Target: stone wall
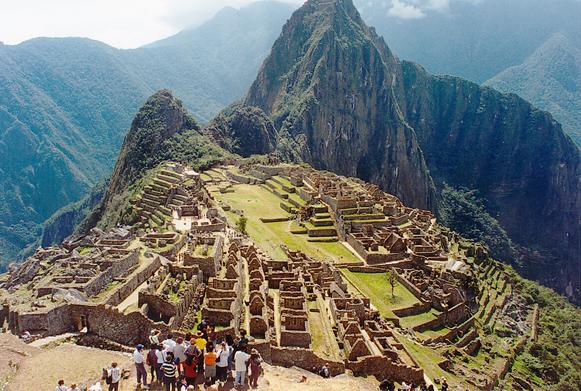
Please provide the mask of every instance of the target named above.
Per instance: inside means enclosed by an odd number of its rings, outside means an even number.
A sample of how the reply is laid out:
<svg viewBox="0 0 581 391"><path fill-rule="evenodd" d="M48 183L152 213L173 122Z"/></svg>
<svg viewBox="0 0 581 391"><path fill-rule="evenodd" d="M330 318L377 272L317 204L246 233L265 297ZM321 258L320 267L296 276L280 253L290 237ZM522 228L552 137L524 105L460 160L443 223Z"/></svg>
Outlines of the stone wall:
<svg viewBox="0 0 581 391"><path fill-rule="evenodd" d="M308 349L289 347L281 347L271 346L270 348L271 364L287 367L296 366L303 369L311 371L315 368L319 368L325 364L329 364L330 371L332 376L336 376L345 372L345 363L341 361L334 361L327 358L322 358L318 356L312 351Z"/></svg>
<svg viewBox="0 0 581 391"><path fill-rule="evenodd" d="M387 357L383 356L366 356L360 358L354 362L350 361L346 363L346 369L353 371L354 376L375 376L377 379L382 380L387 378L400 382L404 381L408 382L412 381L418 384L424 381L423 377L424 373L422 369L408 366L403 364L395 363Z"/></svg>
<svg viewBox="0 0 581 391"><path fill-rule="evenodd" d="M143 283L151 277L161 266L161 258L156 255L148 266L138 272L131 275L123 285L113 291L105 301L105 303L114 306L118 305L123 301Z"/></svg>

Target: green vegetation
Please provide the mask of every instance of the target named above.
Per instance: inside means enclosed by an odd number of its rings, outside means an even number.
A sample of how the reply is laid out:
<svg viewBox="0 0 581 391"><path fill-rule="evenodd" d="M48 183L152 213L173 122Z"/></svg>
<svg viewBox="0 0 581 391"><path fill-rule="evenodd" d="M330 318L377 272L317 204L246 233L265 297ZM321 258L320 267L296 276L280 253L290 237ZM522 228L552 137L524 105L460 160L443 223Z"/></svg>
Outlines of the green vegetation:
<svg viewBox="0 0 581 391"><path fill-rule="evenodd" d="M455 188L445 185L441 193L442 199L440 212L441 216L440 223L453 229L465 237L486 244L491 250L494 256L501 259L516 259L516 251L512 242L505 231L496 220L488 213L483 201L480 197L478 191L464 188Z"/></svg>
<svg viewBox="0 0 581 391"><path fill-rule="evenodd" d="M287 213L280 208L280 198L259 185L250 185L238 184L233 186L234 192L226 193L213 192L214 198L231 206L232 210L242 211L247 218L247 232L262 248L276 258L284 257L284 253L280 247L281 243L287 246L292 250L300 250L313 257L339 262L359 262L359 259L340 242L308 242L306 235L294 234L290 232L293 222L287 221L271 223L264 223L258 220L262 217L288 217ZM226 214L230 223L235 227L239 217L235 212L229 210Z"/></svg>
<svg viewBox="0 0 581 391"><path fill-rule="evenodd" d="M247 233L246 228L248 219L244 216L240 216L236 224L236 226L241 233L245 234Z"/></svg>
<svg viewBox="0 0 581 391"><path fill-rule="evenodd" d="M371 273L353 272L343 269L341 271L350 283L362 291L366 296L370 298L371 302L378 310L383 317L395 317L392 311L394 309L412 306L416 303L420 303L418 299L406 288L397 281L394 285L394 297L391 296L391 288L387 273Z"/></svg>
<svg viewBox="0 0 581 391"><path fill-rule="evenodd" d="M527 342L522 353L515 360L513 371L516 375L533 381L533 388L554 391L577 391L581 383L581 310L568 302L565 298L557 294L549 288L543 287L536 283L519 277L513 269L507 268L508 272L515 281L515 288L522 292L529 304L538 303L540 311L538 326L539 333L537 340Z"/></svg>
<svg viewBox="0 0 581 391"><path fill-rule="evenodd" d="M2 184L0 191L0 262L15 258L20 250L28 246L36 247L35 241L42 235L42 223L60 208L82 199L96 182L110 175L124 137L135 113L151 93L163 86L172 88L199 120L207 122L226 105L244 95L263 59L293 8L287 4L267 2L244 7L235 13L225 9L203 25L183 31L174 36L138 49L120 50L94 40L79 38L38 38L16 45L0 45L0 72L3 81L0 93L1 120L0 153L5 163L1 166Z"/></svg>

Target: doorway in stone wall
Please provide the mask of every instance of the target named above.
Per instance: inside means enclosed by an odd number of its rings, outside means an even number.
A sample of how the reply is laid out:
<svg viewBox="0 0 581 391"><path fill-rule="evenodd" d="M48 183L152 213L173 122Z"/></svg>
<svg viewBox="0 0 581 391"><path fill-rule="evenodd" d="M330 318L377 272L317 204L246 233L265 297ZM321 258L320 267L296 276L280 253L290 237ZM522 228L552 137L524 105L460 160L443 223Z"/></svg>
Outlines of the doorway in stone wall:
<svg viewBox="0 0 581 391"><path fill-rule="evenodd" d="M79 327L79 331L84 332L89 332L89 326L88 317L85 315L81 315L80 318Z"/></svg>

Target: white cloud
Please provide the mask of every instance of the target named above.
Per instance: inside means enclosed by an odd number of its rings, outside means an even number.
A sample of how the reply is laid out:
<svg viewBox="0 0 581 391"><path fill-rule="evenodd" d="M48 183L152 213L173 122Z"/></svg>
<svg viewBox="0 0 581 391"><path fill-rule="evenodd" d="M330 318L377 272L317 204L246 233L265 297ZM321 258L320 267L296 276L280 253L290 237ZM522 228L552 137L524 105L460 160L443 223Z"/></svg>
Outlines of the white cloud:
<svg viewBox="0 0 581 391"><path fill-rule="evenodd" d="M392 0L392 4L388 11L388 14L399 18L407 20L414 19L418 19L422 18L426 16L424 12L417 6L413 4L407 3L401 0Z"/></svg>
<svg viewBox="0 0 581 391"><path fill-rule="evenodd" d="M137 47L172 34L186 27L199 24L208 19L225 6L241 7L258 0L26 0L10 1L3 1L0 16L0 41L9 44L16 44L28 39L41 36L55 37L72 36L88 37L102 41L116 47L125 48ZM300 5L304 0L283 0Z"/></svg>
<svg viewBox="0 0 581 391"><path fill-rule="evenodd" d="M388 11L389 15L403 19L417 19L425 17L430 12L437 12L446 13L450 11L452 3L458 3L462 2L475 4L485 0L391 0L391 5Z"/></svg>

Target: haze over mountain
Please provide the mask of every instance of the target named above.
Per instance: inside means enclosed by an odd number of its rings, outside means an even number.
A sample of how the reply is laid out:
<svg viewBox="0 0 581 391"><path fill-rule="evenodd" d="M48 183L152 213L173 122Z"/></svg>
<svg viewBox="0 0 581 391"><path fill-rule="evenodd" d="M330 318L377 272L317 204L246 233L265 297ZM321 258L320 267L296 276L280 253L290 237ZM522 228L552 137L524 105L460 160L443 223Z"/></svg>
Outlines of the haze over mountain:
<svg viewBox="0 0 581 391"><path fill-rule="evenodd" d="M402 15L389 4L395 3L381 0L356 0L355 2L365 21L376 28L378 33L388 41L392 50L402 58L420 63L433 73L460 76L478 83L482 83L509 67L520 64L551 37L554 33L563 33L577 40L581 37L581 24L578 17L581 13L581 2L577 0L501 0L397 1L417 9L421 13Z"/></svg>
<svg viewBox="0 0 581 391"><path fill-rule="evenodd" d="M448 76L433 76L417 64L396 58L380 36L365 24L350 0L310 0L288 20L243 102L243 106L258 107L270 117L277 132L274 151L283 158L308 162L318 168L358 177L378 184L411 206L431 209L441 213L446 209L442 195L446 188L476 190L485 208L486 218L497 222L508 235L504 250L499 247L493 249L497 254L521 267L524 273L564 292L567 287L571 297L579 298L579 215L581 208L579 172L579 151L550 114L539 110L515 95L507 95L462 79ZM240 145L240 139L264 136L260 129L248 129L246 134L237 132L233 123L231 132L222 131L217 139L229 133L234 138L222 146ZM265 149L262 153L274 152L264 141ZM461 233L467 227L453 226ZM247 155L247 151L237 148L236 152ZM456 215L450 221L462 221Z"/></svg>
<svg viewBox="0 0 581 391"><path fill-rule="evenodd" d="M581 49L573 44L565 34L557 33L548 40L521 64L507 69L484 83L500 91L515 93L528 100L540 108L549 111L562 125L564 130L576 141L577 145L581 145Z"/></svg>
<svg viewBox="0 0 581 391"><path fill-rule="evenodd" d="M200 121L208 121L219 109L243 95L293 7L280 3L257 3L240 10L226 8L202 26L181 32L177 35L135 50L119 50L93 40L78 38L39 38L13 46L0 46L0 153L3 157L0 168L0 263L13 258L19 250L34 242L41 230L40 225L59 208L83 197L96 182L109 174L131 118L144 100L156 90L166 87L172 88Z"/></svg>

